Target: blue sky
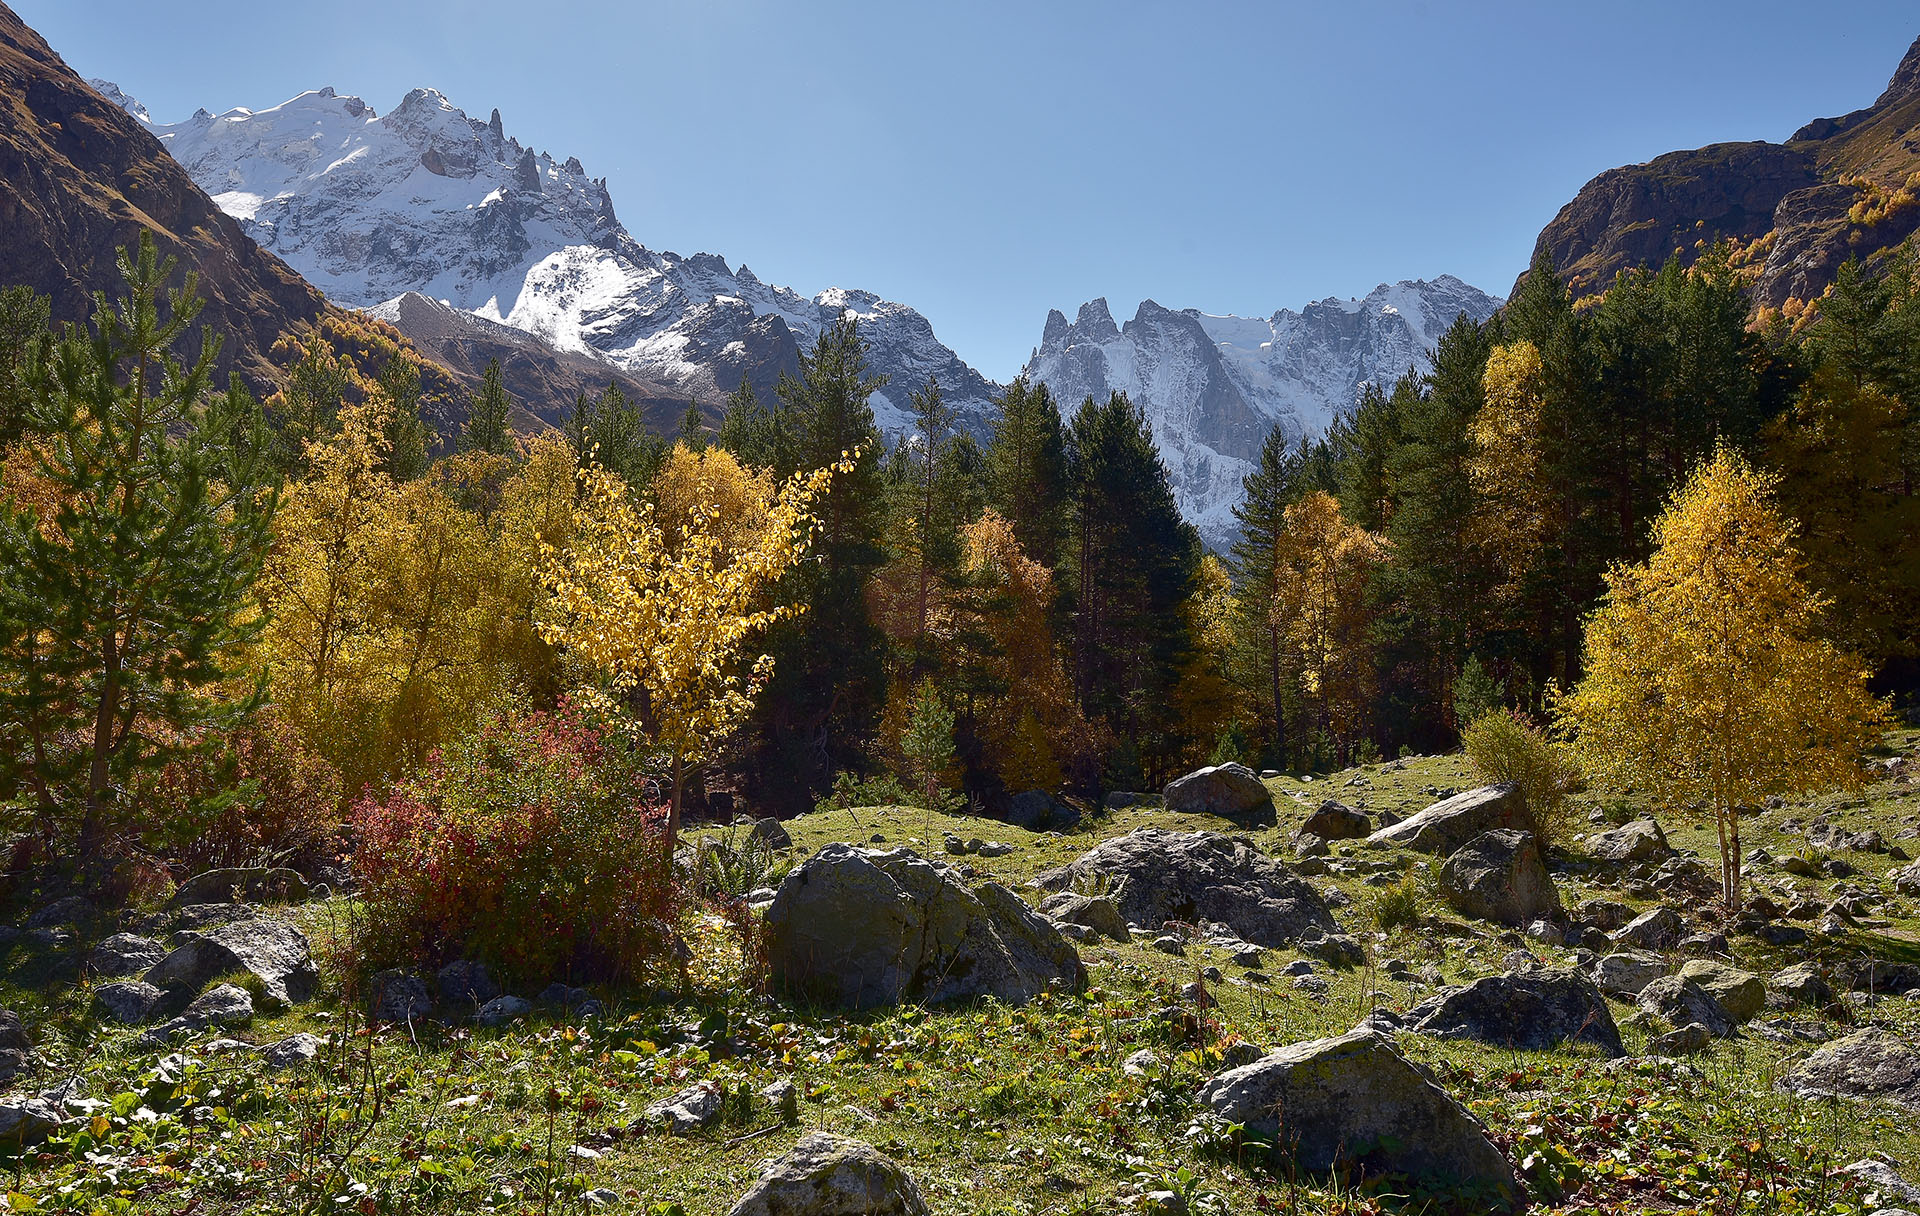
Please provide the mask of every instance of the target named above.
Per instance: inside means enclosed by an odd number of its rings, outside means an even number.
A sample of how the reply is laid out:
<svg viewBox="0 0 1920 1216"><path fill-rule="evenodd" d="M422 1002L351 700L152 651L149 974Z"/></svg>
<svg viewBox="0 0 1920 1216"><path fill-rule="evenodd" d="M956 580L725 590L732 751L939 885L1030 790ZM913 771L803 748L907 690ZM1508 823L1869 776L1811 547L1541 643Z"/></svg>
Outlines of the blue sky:
<svg viewBox="0 0 1920 1216"><path fill-rule="evenodd" d="M167 122L200 108L265 107L324 84L388 110L413 86L432 85L479 118L498 106L511 135L609 178L621 220L643 244L684 253L709 250L808 294L833 285L865 288L920 308L949 345L995 380L1011 377L1038 341L1046 312L1104 294L1122 321L1144 296L1168 306L1259 315L1324 297L1362 294L1378 282L1451 273L1502 294L1529 257L1537 231L1596 172L1721 139L1783 138L1804 121L1870 104L1920 28L1914 4L1497 2L1243 3L892 2L480 0L165 6L146 0L8 0L83 75L113 78Z"/></svg>

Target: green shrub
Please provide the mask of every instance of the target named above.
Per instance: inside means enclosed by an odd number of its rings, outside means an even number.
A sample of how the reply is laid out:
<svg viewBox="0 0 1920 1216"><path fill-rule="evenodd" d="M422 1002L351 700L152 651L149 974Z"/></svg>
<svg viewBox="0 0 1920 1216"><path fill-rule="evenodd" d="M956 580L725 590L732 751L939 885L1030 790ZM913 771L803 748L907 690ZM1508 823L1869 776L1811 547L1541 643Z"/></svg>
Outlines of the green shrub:
<svg viewBox="0 0 1920 1216"><path fill-rule="evenodd" d="M360 842L353 861L361 881L365 919L360 953L366 965L431 964L466 956L484 960L509 982L534 986L556 978L617 980L645 973L673 952L684 903L665 849L665 808L645 799L638 764L614 734L604 735L565 705L553 714L512 707L487 715L475 733L433 760L425 771L379 798L364 798L354 812Z"/></svg>
<svg viewBox="0 0 1920 1216"><path fill-rule="evenodd" d="M1492 710L1472 722L1463 735L1465 750L1480 778L1490 783L1511 783L1519 790L1534 834L1543 850L1563 840L1572 825L1567 797L1582 787L1581 773L1574 761L1536 725L1518 711Z"/></svg>
<svg viewBox="0 0 1920 1216"><path fill-rule="evenodd" d="M1424 901L1424 894L1418 880L1409 873L1399 883L1381 889L1372 901L1370 908L1371 917L1378 928L1386 932L1399 927L1413 927L1419 925Z"/></svg>

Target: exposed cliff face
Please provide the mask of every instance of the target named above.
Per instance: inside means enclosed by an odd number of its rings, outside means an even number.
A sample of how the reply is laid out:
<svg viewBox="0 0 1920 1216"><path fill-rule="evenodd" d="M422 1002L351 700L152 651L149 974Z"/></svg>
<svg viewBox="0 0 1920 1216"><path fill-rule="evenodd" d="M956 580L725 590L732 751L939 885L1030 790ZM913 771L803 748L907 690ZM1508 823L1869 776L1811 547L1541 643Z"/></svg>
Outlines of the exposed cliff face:
<svg viewBox="0 0 1920 1216"><path fill-rule="evenodd" d="M277 382L268 354L276 338L321 316L324 299L278 258L262 251L202 191L140 122L85 83L9 7L0 8L0 285L25 284L51 297L56 321L82 321L91 314L91 291L117 292L116 248L136 245L141 229L151 230L162 253L199 272L199 290L207 299L201 323L225 334L219 370L238 370L260 392Z"/></svg>
<svg viewBox="0 0 1920 1216"><path fill-rule="evenodd" d="M1731 240L1758 305L1781 309L1822 295L1838 266L1851 256L1869 257L1900 242L1920 227L1920 184L1901 197L1920 160L1920 40L1915 41L1877 102L1840 118L1814 119L1782 144L1762 142L1718 144L1608 171L1591 180L1540 234L1535 251L1548 254L1579 296L1604 291L1621 269L1659 265L1675 254L1688 263L1719 240Z"/></svg>
<svg viewBox="0 0 1920 1216"><path fill-rule="evenodd" d="M620 225L604 180L590 178L576 159L557 160L506 136L498 110L481 123L429 88L414 90L384 117L358 99L322 88L263 111L236 110L152 128L199 184L261 244L286 259L341 305L382 309L404 330L431 310L386 305L409 292L530 336L562 354L596 359L662 393L714 403L747 379L763 397L843 309L859 316L873 367L892 379L872 402L882 429L896 433L908 427L907 394L935 376L967 427L984 429L996 388L939 342L920 313L866 292L832 289L807 298L708 253L687 257L645 248ZM431 347L443 323L412 334ZM136 102L115 90L130 111L143 115Z"/></svg>
<svg viewBox="0 0 1920 1216"><path fill-rule="evenodd" d="M1116 325L1103 298L1084 304L1072 324L1057 310L1050 314L1028 376L1049 386L1067 411L1084 399L1124 391L1145 409L1184 515L1217 547L1229 543L1234 533L1232 510L1243 498L1242 484L1271 428L1279 427L1292 439L1322 433L1336 415L1352 406L1365 383L1388 384L1410 369L1425 370L1441 334L1463 312L1477 322L1492 316L1500 301L1448 275L1434 281L1382 285L1362 300L1329 299L1262 318L1208 315L1193 309L1174 311L1148 300L1124 327Z"/></svg>

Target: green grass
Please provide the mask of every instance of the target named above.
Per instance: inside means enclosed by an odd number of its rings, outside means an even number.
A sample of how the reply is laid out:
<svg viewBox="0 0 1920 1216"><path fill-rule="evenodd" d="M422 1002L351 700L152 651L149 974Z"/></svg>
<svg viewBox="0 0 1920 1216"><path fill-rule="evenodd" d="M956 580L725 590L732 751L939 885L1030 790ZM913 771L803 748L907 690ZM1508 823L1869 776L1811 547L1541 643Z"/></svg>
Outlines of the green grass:
<svg viewBox="0 0 1920 1216"><path fill-rule="evenodd" d="M101 1118L23 1160L14 1188L43 1211L224 1214L275 1212L584 1212L583 1191L606 1187L621 1213L724 1213L768 1158L816 1127L868 1139L906 1163L937 1213L1083 1213L1137 1210L1144 1191L1178 1190L1194 1210L1302 1212L1447 1211L1448 1196L1392 1196L1287 1178L1229 1130L1197 1117L1191 1095L1234 1041L1265 1047L1344 1031L1376 1004L1406 1009L1426 992L1368 968L1318 971L1331 988L1318 1000L1276 974L1293 954L1269 951L1270 987L1245 983L1223 952L1196 946L1184 960L1126 944L1083 948L1093 984L1086 996L1043 998L1026 1007L911 1008L844 1017L743 993L731 944L717 922L695 925L694 988L677 999L642 1002L611 993L607 1021L578 1027L542 1014L498 1031L434 1025L353 1035L325 1069L270 1077L231 1055L166 1072L129 1031L95 1024L58 964L17 945L1 959L0 995L47 1029L50 1065L82 1073ZM1478 1114L1523 1169L1542 1211L1856 1212L1863 1209L1826 1172L1875 1150L1889 1154L1910 1178L1920 1174L1920 1136L1891 1110L1786 1099L1771 1086L1782 1067L1808 1050L1753 1037L1717 1044L1690 1069L1606 1068L1590 1051L1520 1052L1402 1035L1400 1047ZM1498 972L1511 944L1427 898L1413 923L1382 932L1367 914L1381 890L1359 872L1313 880L1349 898L1337 919L1366 944L1371 961L1437 966L1448 983ZM1314 778L1272 780L1281 822L1249 835L1275 852L1324 797L1406 814L1474 781L1461 757L1430 757ZM1235 831L1222 821L1129 807L1057 836L946 814L930 821L935 852L944 832L1014 844L1008 857L964 859L1015 888L1106 838L1144 826ZM781 1076L803 1091L797 1127L744 1102L718 1127L679 1139L633 1125L645 1104L702 1079L750 1092ZM1917 822L1920 787L1884 782L1860 794L1816 798L1756 817L1747 840L1781 854L1804 835L1785 826L1824 810L1851 828L1877 826L1889 840ZM914 807L818 812L787 824L801 854L840 839L920 846L927 818ZM335 968L319 1001L231 1034L264 1044L299 1029L327 1035L356 1022L340 995ZM1225 972L1204 1041L1188 1042L1156 1014L1208 965ZM1920 918L1910 900L1891 906L1888 926L1821 949L1833 958L1868 950L1901 960L1920 955ZM1671 842L1714 862L1711 824L1663 815ZM1560 876L1566 904L1597 896L1653 906L1575 874ZM337 903L295 910L322 944L339 931ZM1804 956L1740 942L1742 965L1763 972ZM1871 1015L1920 1032L1920 1002L1885 1001ZM1868 885L1890 868L1887 858L1844 854ZM1160 1053L1147 1077L1128 1076L1120 1064L1143 1046ZM1374 860L1354 842L1340 842L1332 860ZM1800 893L1832 894L1833 880L1793 880ZM1643 1048L1648 1032L1623 1024L1629 1049ZM1910 753L1920 738L1909 732L1892 742ZM313 1151L326 1127L332 1156Z"/></svg>

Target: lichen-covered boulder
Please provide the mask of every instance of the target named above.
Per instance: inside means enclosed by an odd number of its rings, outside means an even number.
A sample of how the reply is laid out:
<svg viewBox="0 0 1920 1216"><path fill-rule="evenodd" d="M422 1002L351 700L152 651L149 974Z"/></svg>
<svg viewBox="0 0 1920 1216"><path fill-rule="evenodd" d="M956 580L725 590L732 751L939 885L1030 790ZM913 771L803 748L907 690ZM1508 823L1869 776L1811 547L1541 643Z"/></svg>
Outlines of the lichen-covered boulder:
<svg viewBox="0 0 1920 1216"><path fill-rule="evenodd" d="M1229 763L1196 770L1176 779L1163 790L1165 810L1174 813L1209 814L1228 818L1242 824L1268 826L1277 820L1270 792L1255 773L1244 765Z"/></svg>
<svg viewBox="0 0 1920 1216"><path fill-rule="evenodd" d="M174 907L232 902L247 903L268 901L291 902L308 899L310 889L307 880L295 870L278 867L231 867L207 871L191 878L176 890L170 902Z"/></svg>
<svg viewBox="0 0 1920 1216"><path fill-rule="evenodd" d="M245 971L257 978L268 1003L282 1008L311 998L319 975L304 934L290 923L272 918L247 918L208 929L182 933L182 944L149 970L144 979L164 989L195 991L217 976Z"/></svg>
<svg viewBox="0 0 1920 1216"><path fill-rule="evenodd" d="M98 942L87 955L87 967L93 974L107 978L118 978L138 974L157 964L168 952L167 948L157 941L130 933L116 933Z"/></svg>
<svg viewBox="0 0 1920 1216"><path fill-rule="evenodd" d="M1701 1024L1717 1037L1730 1037L1736 1030L1736 1021L1721 1004L1694 981L1676 975L1661 978L1647 985L1636 998L1641 1009L1659 1016L1676 1028L1695 1023Z"/></svg>
<svg viewBox="0 0 1920 1216"><path fill-rule="evenodd" d="M833 843L810 858L782 881L766 914L765 927L771 975L775 985L794 996L836 1007L865 1008L907 1001L936 1003L985 995L1019 1005L1055 984L1076 991L1084 987L1087 975L1077 952L1056 926L999 883L983 881L969 886L954 869L903 849L883 851Z"/></svg>
<svg viewBox="0 0 1920 1216"><path fill-rule="evenodd" d="M1200 1090L1199 1103L1220 1116L1267 1137L1302 1170L1317 1174L1358 1169L1369 1175L1406 1175L1426 1181L1481 1188L1510 1207L1520 1194L1510 1163L1490 1141L1479 1121L1394 1049L1386 1038L1367 1030L1336 1037L1297 1043L1215 1077Z"/></svg>
<svg viewBox="0 0 1920 1216"><path fill-rule="evenodd" d="M1095 933L1123 943L1131 941L1125 918L1111 899L1068 892L1052 893L1039 904L1041 913L1056 921L1082 926Z"/></svg>
<svg viewBox="0 0 1920 1216"><path fill-rule="evenodd" d="M1743 1023L1758 1015L1766 1005L1766 982L1756 974L1714 960L1696 959L1684 964L1677 975L1682 979L1694 982L1716 1000L1736 1022Z"/></svg>
<svg viewBox="0 0 1920 1216"><path fill-rule="evenodd" d="M915 1183L900 1165L867 1143L827 1132L814 1132L802 1138L789 1152L768 1162L752 1188L730 1210L727 1216L929 1216L930 1209Z"/></svg>
<svg viewBox="0 0 1920 1216"><path fill-rule="evenodd" d="M1444 857L1483 832L1498 829L1529 830L1521 795L1512 784L1499 784L1469 790L1445 799L1397 823L1379 829L1366 838L1369 844L1399 846Z"/></svg>
<svg viewBox="0 0 1920 1216"><path fill-rule="evenodd" d="M1335 800L1329 799L1322 802L1314 814L1307 819L1300 829L1301 835L1314 835L1326 841L1363 838L1371 831L1371 821L1367 815Z"/></svg>
<svg viewBox="0 0 1920 1216"><path fill-rule="evenodd" d="M1466 1038L1508 1048L1545 1049L1569 1042L1593 1044L1612 1059L1624 1056L1625 1050L1605 998L1591 981L1573 969L1536 968L1478 979L1469 985L1445 988L1407 1013L1404 1024L1409 1031L1437 1037Z"/></svg>
<svg viewBox="0 0 1920 1216"><path fill-rule="evenodd" d="M1439 887L1449 904L1463 916L1518 927L1543 919L1556 919L1562 912L1559 896L1531 832L1494 828L1467 841L1448 858L1439 875Z"/></svg>
<svg viewBox="0 0 1920 1216"><path fill-rule="evenodd" d="M1597 859L1619 863L1659 863L1671 856L1672 852L1658 823L1650 818L1641 818L1614 829L1594 835L1588 842L1588 852Z"/></svg>
<svg viewBox="0 0 1920 1216"><path fill-rule="evenodd" d="M1225 924L1244 941L1260 946L1279 947L1335 933L1336 925L1321 895L1291 868L1265 855L1243 838L1207 832L1178 832L1149 827L1105 842L1067 865L1040 874L1036 882L1048 891L1064 891L1089 881L1105 883L1108 894L1128 922L1157 931L1169 922L1196 925L1209 921Z"/></svg>
<svg viewBox="0 0 1920 1216"><path fill-rule="evenodd" d="M1920 1111L1920 1055L1908 1042L1885 1028L1867 1028L1823 1046L1780 1077L1776 1087L1802 1098L1834 1097L1890 1102L1912 1111Z"/></svg>
<svg viewBox="0 0 1920 1216"><path fill-rule="evenodd" d="M107 1017L124 1024L137 1024L150 1020L164 995L161 989L143 981L132 980L111 982L93 990L92 1001Z"/></svg>
<svg viewBox="0 0 1920 1216"><path fill-rule="evenodd" d="M1593 961L1588 969L1597 986L1605 993L1617 996L1636 996L1650 983L1666 976L1669 970L1666 961L1657 955L1643 952L1620 952L1606 955Z"/></svg>

